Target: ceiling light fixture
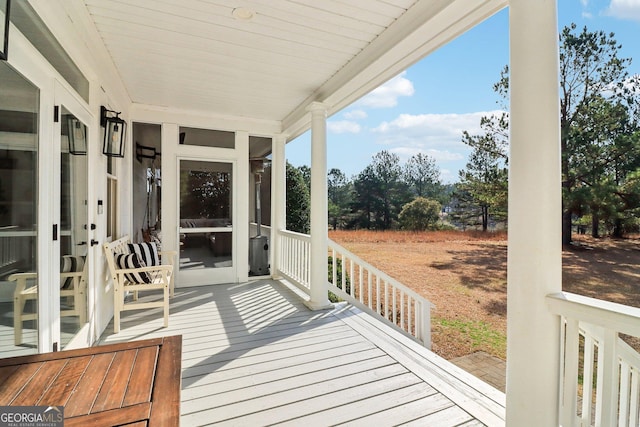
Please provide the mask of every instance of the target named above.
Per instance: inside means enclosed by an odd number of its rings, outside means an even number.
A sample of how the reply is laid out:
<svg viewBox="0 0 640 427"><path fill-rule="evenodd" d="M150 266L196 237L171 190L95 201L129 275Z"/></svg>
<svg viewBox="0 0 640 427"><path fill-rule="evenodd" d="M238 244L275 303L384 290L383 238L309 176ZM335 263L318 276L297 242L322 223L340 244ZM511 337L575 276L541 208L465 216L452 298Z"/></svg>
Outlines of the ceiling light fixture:
<svg viewBox="0 0 640 427"><path fill-rule="evenodd" d="M255 15L254 11L245 7L237 7L239 8L234 8L232 12L232 16L237 20L244 21L249 21L253 19Z"/></svg>

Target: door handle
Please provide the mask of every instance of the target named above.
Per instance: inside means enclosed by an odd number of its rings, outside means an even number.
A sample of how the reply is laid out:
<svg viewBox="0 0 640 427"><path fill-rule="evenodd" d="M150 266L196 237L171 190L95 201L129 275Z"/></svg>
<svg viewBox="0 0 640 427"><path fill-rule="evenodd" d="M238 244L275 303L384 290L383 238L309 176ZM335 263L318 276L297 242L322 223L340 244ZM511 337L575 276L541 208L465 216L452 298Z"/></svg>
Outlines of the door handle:
<svg viewBox="0 0 640 427"><path fill-rule="evenodd" d="M95 246L99 244L99 241L92 239L90 243L91 246Z"/></svg>
<svg viewBox="0 0 640 427"><path fill-rule="evenodd" d="M76 245L80 246L83 246L87 244L87 242L83 241L81 242L80 242Z"/></svg>

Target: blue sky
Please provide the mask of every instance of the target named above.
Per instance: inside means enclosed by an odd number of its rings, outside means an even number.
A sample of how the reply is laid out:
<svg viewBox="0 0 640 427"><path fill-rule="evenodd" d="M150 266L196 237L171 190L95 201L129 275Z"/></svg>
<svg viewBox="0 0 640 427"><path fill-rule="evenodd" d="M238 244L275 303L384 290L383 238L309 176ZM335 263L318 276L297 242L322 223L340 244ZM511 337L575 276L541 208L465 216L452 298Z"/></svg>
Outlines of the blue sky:
<svg viewBox="0 0 640 427"><path fill-rule="evenodd" d="M499 98L491 88L498 79L500 71L508 61L508 10L504 10L414 65L358 101L328 119L327 148L328 168L339 168L349 177L356 175L370 163L375 153L385 149L398 154L403 162L415 153L422 152L432 156L440 169L442 182L457 182L458 171L465 168L469 150L461 141L462 130L478 134L480 118L500 109ZM640 0L558 0L559 29L573 22L580 28L586 26L591 31L602 30L615 33L615 37L622 46L621 56L634 59L628 70L630 74L640 74ZM310 133L305 133L287 145L286 155L289 162L296 166L310 165Z"/></svg>

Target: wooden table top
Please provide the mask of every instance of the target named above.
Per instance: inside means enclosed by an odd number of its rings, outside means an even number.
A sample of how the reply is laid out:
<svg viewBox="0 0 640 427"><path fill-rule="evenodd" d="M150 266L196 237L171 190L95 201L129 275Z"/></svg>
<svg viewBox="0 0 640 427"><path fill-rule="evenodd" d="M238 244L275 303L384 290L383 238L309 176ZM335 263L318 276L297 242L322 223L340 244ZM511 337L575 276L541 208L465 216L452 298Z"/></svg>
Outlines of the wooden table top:
<svg viewBox="0 0 640 427"><path fill-rule="evenodd" d="M178 426L180 419L181 361L182 336L168 337L93 347L82 349L10 358L0 360L0 406L64 406L65 427L76 426L106 426L123 425L139 427L146 426Z"/></svg>

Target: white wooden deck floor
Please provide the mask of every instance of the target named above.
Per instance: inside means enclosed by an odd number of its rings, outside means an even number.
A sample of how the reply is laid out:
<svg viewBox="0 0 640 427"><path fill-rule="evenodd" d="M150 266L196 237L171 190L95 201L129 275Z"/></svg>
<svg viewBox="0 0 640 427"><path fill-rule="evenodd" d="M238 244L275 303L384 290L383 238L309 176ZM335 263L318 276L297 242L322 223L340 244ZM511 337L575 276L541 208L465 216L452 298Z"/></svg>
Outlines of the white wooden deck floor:
<svg viewBox="0 0 640 427"><path fill-rule="evenodd" d="M323 426L343 424L369 426L404 425L430 426L504 426L504 394L349 305L340 305L333 310L310 312L295 293L280 282L262 280L244 284L178 289L171 303L170 327L163 329L160 311L124 312L121 333L112 335L112 326L108 326L101 343L108 343L179 334L183 335L181 418L183 426L212 425L258 426L262 425Z"/></svg>

